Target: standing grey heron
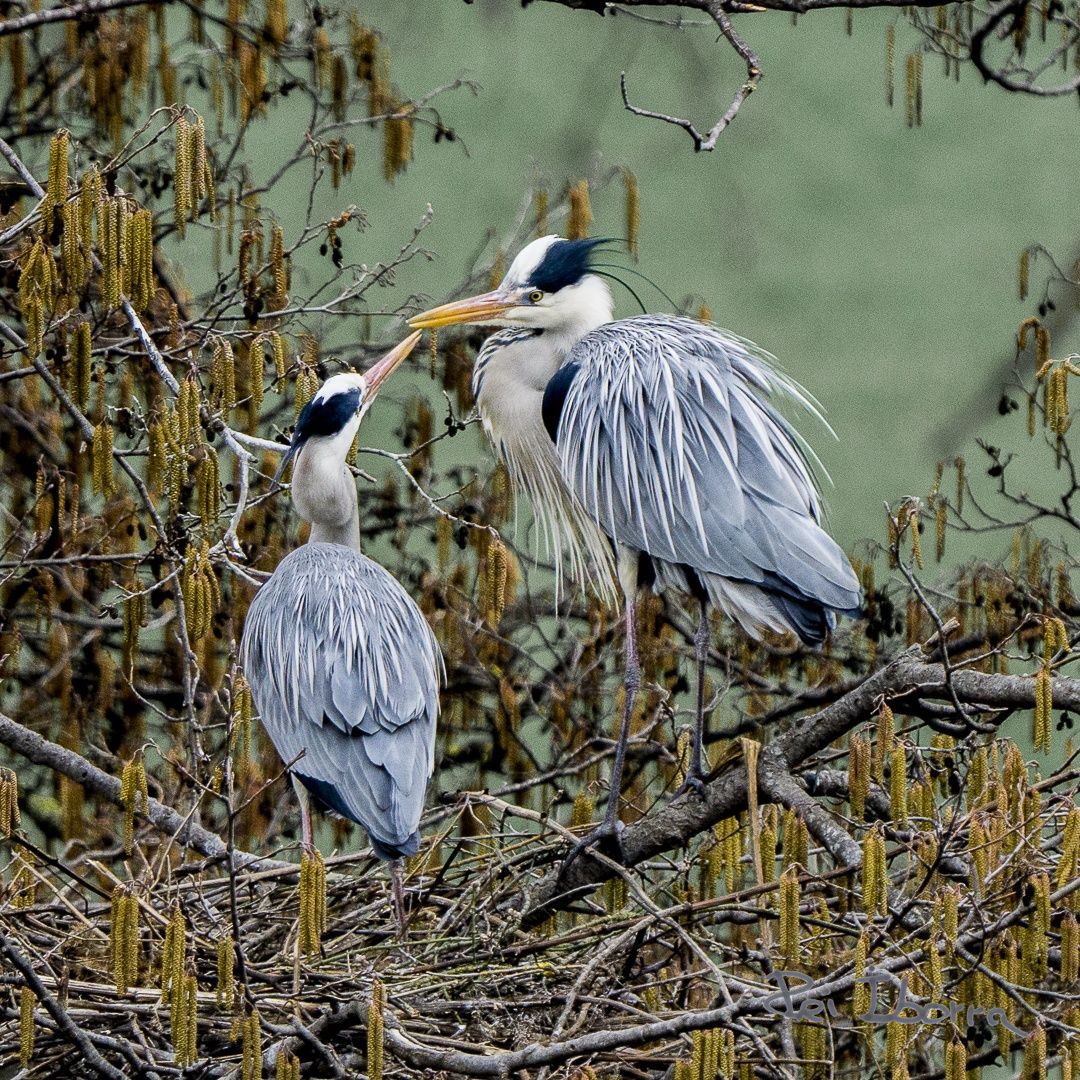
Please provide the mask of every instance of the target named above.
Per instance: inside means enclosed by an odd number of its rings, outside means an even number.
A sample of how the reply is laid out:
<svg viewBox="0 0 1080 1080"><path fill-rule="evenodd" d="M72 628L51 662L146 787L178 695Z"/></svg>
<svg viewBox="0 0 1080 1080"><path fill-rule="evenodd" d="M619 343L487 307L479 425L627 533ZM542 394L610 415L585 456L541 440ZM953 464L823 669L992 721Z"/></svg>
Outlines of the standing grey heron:
<svg viewBox="0 0 1080 1080"><path fill-rule="evenodd" d="M412 351L421 334L416 332L362 374L339 374L328 379L300 413L278 476L292 462L291 498L300 516L311 524L309 541L284 557L250 606L242 634L241 659L261 721L289 772L300 804L305 849L313 848L309 800L364 827L375 855L390 862L399 922L404 911L399 859L417 852L426 785L433 771L435 738L443 664L440 649L418 606L387 570L361 553L356 486L345 460L361 421L383 382Z"/></svg>
<svg viewBox="0 0 1080 1080"><path fill-rule="evenodd" d="M845 554L824 530L811 450L769 399L788 399L822 419L815 401L776 368L773 358L749 342L702 321L671 315L646 315L613 321L613 300L594 257L601 240L574 240L551 235L529 243L517 256L499 287L488 293L432 309L409 321L416 330L466 323L504 326L485 341L473 370L473 391L486 432L513 479L531 497L538 519L557 553L565 545L573 571L583 568L602 594L613 591L613 573L622 589L625 620L625 698L604 820L570 855L601 838L618 838L617 808L626 743L640 677L635 627L636 599L642 587L690 593L701 609L696 633L697 703L687 787L701 792L703 772L704 678L709 642L709 607L715 605L756 639L765 630L794 631L805 644L823 643L839 613L857 615L861 590Z"/></svg>

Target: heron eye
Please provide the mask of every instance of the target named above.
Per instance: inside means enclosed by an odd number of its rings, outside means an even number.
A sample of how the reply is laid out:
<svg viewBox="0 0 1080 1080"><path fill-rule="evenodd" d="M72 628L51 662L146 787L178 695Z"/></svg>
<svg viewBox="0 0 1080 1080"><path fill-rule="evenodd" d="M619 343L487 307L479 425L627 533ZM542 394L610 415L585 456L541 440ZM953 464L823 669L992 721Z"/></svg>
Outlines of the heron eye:
<svg viewBox="0 0 1080 1080"><path fill-rule="evenodd" d="M531 302L536 303L540 302L543 298L544 294L541 290L534 290L529 294L529 298Z"/></svg>

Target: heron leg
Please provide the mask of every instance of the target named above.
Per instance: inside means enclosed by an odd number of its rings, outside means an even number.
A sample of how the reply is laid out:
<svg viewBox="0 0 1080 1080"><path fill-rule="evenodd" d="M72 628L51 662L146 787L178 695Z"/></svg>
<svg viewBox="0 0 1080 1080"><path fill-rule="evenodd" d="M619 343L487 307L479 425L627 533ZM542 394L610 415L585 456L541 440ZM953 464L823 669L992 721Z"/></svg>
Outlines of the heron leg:
<svg viewBox="0 0 1080 1080"><path fill-rule="evenodd" d="M398 939L404 939L407 935L407 926L403 877L402 859L393 859L389 865L389 870L395 916L397 927Z"/></svg>
<svg viewBox="0 0 1080 1080"><path fill-rule="evenodd" d="M304 850L310 853L314 851L313 834L311 815L310 796L305 786L293 775L291 780L299 805L301 815L302 835L302 843Z"/></svg>
<svg viewBox="0 0 1080 1080"><path fill-rule="evenodd" d="M641 681L641 675L636 636L636 597L628 592L625 608L625 660L624 683L625 697L610 779L608 800L603 818L599 826L576 844L569 852L560 869L560 875L564 873L572 861L584 850L602 841L613 848L621 855L620 833L623 827L618 815L623 770L631 722Z"/></svg>
<svg viewBox="0 0 1080 1080"><path fill-rule="evenodd" d="M689 766L686 777L676 795L682 794L690 788L699 795L703 793L705 771L703 767L704 755L705 715L705 672L710 641L710 629L707 605L703 602L700 607L700 616L694 639L697 674L696 711Z"/></svg>

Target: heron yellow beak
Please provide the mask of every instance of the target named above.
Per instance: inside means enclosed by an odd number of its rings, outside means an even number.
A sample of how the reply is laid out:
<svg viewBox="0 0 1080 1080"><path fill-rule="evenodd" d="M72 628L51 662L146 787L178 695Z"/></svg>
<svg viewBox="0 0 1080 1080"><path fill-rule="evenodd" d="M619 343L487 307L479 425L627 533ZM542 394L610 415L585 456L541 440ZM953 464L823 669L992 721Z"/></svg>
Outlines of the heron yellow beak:
<svg viewBox="0 0 1080 1080"><path fill-rule="evenodd" d="M380 386L411 353L420 339L421 333L417 331L410 335L374 364L364 374L364 380L366 384L369 396L373 396L378 390Z"/></svg>
<svg viewBox="0 0 1080 1080"><path fill-rule="evenodd" d="M501 290L495 290L490 292L437 307L414 317L409 320L409 325L415 329L434 329L449 325L467 323L482 324L500 316L519 304L518 298L511 293Z"/></svg>

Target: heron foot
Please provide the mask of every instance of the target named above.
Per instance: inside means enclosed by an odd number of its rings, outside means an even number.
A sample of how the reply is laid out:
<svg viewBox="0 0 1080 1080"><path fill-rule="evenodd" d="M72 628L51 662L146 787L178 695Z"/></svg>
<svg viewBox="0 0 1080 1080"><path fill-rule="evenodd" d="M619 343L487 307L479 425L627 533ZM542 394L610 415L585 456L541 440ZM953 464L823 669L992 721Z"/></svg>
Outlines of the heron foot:
<svg viewBox="0 0 1080 1080"><path fill-rule="evenodd" d="M570 850L559 869L559 880L563 877L573 861L587 849L594 847L603 854L620 862L624 861L624 852L622 844L622 835L625 829L624 823L616 818L605 818L599 826L579 841Z"/></svg>
<svg viewBox="0 0 1080 1080"><path fill-rule="evenodd" d="M707 785L704 776L699 773L689 772L680 786L672 796L673 800L685 796L688 792L692 792L700 799L704 799Z"/></svg>

